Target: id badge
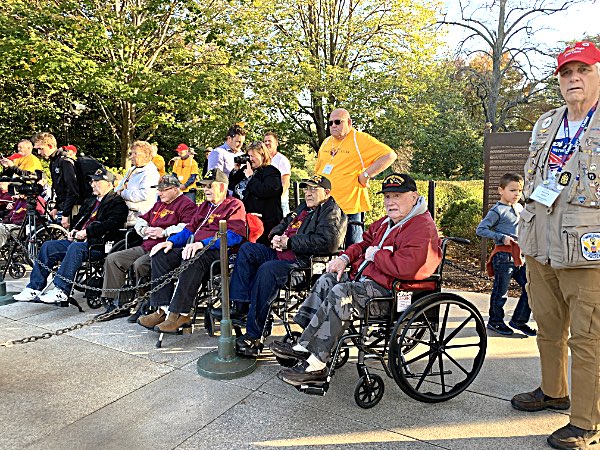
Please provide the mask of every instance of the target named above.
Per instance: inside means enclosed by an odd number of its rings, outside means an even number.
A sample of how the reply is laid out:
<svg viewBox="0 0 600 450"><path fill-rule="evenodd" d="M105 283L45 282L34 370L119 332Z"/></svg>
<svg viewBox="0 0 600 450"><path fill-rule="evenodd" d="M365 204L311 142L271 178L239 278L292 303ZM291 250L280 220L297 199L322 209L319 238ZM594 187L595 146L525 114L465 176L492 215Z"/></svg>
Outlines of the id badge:
<svg viewBox="0 0 600 450"><path fill-rule="evenodd" d="M333 169L333 165L331 164L326 164L321 172L326 175L332 174L331 173Z"/></svg>
<svg viewBox="0 0 600 450"><path fill-rule="evenodd" d="M112 249L114 242L112 241L107 241L105 244L105 254L109 254Z"/></svg>
<svg viewBox="0 0 600 450"><path fill-rule="evenodd" d="M544 185L540 184L535 189L530 198L542 204L547 207L551 207L556 200L560 193L561 192L552 189Z"/></svg>

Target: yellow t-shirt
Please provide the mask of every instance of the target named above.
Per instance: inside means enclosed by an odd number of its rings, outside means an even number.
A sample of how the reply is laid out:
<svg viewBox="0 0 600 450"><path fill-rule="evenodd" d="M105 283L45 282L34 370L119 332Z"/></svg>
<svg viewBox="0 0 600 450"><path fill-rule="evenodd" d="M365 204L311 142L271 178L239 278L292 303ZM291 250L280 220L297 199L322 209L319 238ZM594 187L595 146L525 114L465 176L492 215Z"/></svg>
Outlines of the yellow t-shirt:
<svg viewBox="0 0 600 450"><path fill-rule="evenodd" d="M156 154L158 155L154 156L152 162L154 163L158 170L159 174L161 177L165 175L166 171L165 170L165 162L164 158L160 155Z"/></svg>
<svg viewBox="0 0 600 450"><path fill-rule="evenodd" d="M380 157L395 152L391 148L366 133L357 131L353 127L348 134L341 140L331 136L324 141L319 150L314 172L317 175L323 175L330 180L332 187L332 195L342 210L347 214L370 211L372 207L368 195L368 189L360 185L357 177L376 160Z"/></svg>
<svg viewBox="0 0 600 450"><path fill-rule="evenodd" d="M35 155L31 154L30 155L22 157L14 161L15 166L20 169L30 172L34 172L36 170L42 170L42 166L40 161Z"/></svg>
<svg viewBox="0 0 600 450"><path fill-rule="evenodd" d="M174 173L178 176L180 183L183 184L189 179L192 174L198 175L199 171L198 166L194 159L190 156L189 158L183 159L180 158L175 161L173 169ZM193 183L186 188L181 191L187 192L191 189L196 189L196 185Z"/></svg>

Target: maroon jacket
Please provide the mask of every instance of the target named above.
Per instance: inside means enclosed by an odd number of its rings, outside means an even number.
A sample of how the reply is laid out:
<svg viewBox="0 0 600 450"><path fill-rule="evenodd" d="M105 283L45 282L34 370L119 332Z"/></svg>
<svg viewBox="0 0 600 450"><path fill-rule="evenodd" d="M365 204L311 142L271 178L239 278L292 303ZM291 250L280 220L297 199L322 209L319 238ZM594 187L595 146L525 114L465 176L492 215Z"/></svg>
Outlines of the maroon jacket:
<svg viewBox="0 0 600 450"><path fill-rule="evenodd" d="M402 226L392 231L386 238L380 250L375 254L374 261L367 266L361 274L390 290L395 279L408 280L422 280L432 275L442 260L441 243L435 224L429 212L425 212L410 219ZM351 279L355 276L364 259L365 250L369 247L379 244L383 235L388 228L388 220L387 216L372 224L363 234L363 242L351 245L344 253L349 257L352 264L351 273ZM404 289L434 289L434 283L405 283L400 286Z"/></svg>

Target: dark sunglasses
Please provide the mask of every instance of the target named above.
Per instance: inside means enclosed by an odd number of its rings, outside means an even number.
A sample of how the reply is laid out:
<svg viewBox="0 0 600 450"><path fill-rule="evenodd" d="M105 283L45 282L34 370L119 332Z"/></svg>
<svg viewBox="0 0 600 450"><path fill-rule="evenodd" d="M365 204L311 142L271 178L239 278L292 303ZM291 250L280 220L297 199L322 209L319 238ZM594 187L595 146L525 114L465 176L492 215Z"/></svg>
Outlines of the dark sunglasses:
<svg viewBox="0 0 600 450"><path fill-rule="evenodd" d="M344 121L347 119L334 119L336 120L332 120L328 121L328 126L330 127L335 124L335 125L339 125Z"/></svg>

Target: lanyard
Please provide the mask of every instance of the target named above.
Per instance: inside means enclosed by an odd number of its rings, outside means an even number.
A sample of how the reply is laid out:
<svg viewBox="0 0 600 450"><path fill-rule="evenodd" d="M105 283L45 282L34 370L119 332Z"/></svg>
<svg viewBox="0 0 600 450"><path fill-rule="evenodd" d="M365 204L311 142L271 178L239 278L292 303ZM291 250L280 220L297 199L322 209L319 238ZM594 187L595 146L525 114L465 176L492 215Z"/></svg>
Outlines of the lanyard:
<svg viewBox="0 0 600 450"><path fill-rule="evenodd" d="M212 203L207 214L201 224L197 227L195 232L194 234L203 226L204 226L210 217L216 210L220 205L214 205Z"/></svg>
<svg viewBox="0 0 600 450"><path fill-rule="evenodd" d="M163 203L162 207L155 212L154 211L153 216L150 220L150 225L154 225L155 222L160 215L167 207L167 205Z"/></svg>
<svg viewBox="0 0 600 450"><path fill-rule="evenodd" d="M570 138L569 125L568 127L567 111L565 111L563 122L564 135L568 142L568 145L564 154L563 155L559 164L559 172L561 171L563 166L565 165L566 161L573 152L573 149L576 145L581 135L587 127L597 107L597 102L590 110L587 115L581 123L578 130L572 138Z"/></svg>

